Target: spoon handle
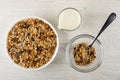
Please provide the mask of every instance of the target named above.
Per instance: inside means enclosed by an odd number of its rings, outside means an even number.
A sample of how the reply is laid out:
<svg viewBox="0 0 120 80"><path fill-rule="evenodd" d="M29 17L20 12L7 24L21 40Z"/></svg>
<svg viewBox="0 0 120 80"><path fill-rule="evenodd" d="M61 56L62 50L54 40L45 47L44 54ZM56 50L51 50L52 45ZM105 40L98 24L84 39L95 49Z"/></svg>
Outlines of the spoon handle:
<svg viewBox="0 0 120 80"><path fill-rule="evenodd" d="M111 13L106 21L98 34L94 40L90 45L90 48L97 39L104 30L115 20L116 16L116 14L115 13Z"/></svg>

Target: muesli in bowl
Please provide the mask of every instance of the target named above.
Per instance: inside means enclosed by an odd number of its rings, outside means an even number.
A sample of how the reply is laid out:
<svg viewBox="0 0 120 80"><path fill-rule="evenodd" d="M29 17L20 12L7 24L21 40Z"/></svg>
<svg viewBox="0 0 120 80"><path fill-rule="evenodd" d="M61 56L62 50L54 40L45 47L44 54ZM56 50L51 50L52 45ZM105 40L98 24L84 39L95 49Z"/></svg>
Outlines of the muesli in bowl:
<svg viewBox="0 0 120 80"><path fill-rule="evenodd" d="M89 45L95 38L95 37L88 34L81 34L77 36L76 36L69 41L66 48L66 54L67 60L70 66L77 71L82 72L90 72L96 69L101 65L103 58L103 51L101 42L97 39L94 44L90 49L87 49Z"/></svg>
<svg viewBox="0 0 120 80"><path fill-rule="evenodd" d="M42 68L46 66L50 63L51 63L54 58L56 55L58 50L59 42L57 33L53 26L47 21L43 19L39 18L27 18L22 20L21 20L16 23L9 32L8 34L7 41L7 50L10 57L12 61L18 65L27 69L38 69Z"/></svg>

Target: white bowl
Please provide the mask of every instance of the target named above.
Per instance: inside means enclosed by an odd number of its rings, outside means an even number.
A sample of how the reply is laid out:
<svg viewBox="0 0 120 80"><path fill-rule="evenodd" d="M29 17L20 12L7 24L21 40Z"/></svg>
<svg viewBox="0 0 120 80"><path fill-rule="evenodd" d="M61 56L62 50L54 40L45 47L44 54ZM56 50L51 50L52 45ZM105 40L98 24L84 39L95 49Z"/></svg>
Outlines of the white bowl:
<svg viewBox="0 0 120 80"><path fill-rule="evenodd" d="M49 61L45 64L42 66L38 68L28 68L22 67L17 64L12 60L8 54L8 53L7 51L7 55L12 63L16 65L14 66L16 66L23 69L28 70L39 70L47 66L53 61L57 54L59 46L59 38L57 33L55 29L51 23L46 20L42 18L36 17L26 17L22 19L20 19L16 21L15 22L12 26L19 21L23 20L27 18L36 18L41 20L48 24L53 30L55 33L57 37L57 45L55 49L54 53L51 59L49 60L51 61ZM6 39L6 44L7 42L7 37ZM8 36L8 35L7 34L7 36Z"/></svg>

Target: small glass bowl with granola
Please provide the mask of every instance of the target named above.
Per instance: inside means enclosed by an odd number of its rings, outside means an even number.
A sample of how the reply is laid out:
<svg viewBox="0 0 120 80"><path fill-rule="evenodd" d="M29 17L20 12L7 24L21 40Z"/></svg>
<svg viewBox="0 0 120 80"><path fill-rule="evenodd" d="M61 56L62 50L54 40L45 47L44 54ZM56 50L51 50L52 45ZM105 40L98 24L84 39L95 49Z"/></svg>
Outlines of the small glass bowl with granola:
<svg viewBox="0 0 120 80"><path fill-rule="evenodd" d="M93 71L98 68L101 64L102 63L103 55L102 45L100 41L98 40L96 40L94 44L91 48L87 49L89 44L93 41L95 37L92 36L87 34L82 34L80 35L79 35L71 39L68 43L66 49L66 54L67 60L70 66L74 69L80 72L85 72L83 73L88 72L89 72Z"/></svg>
<svg viewBox="0 0 120 80"><path fill-rule="evenodd" d="M54 27L47 21L41 18L36 17L32 18L34 17L30 18L26 18L19 21L15 23L8 33L7 39L7 43L6 46L8 54L11 60L15 63L21 67L26 68L24 69L29 69L33 70L37 69L41 69L45 67L51 63L55 57L57 53L58 49L59 43L58 35Z"/></svg>

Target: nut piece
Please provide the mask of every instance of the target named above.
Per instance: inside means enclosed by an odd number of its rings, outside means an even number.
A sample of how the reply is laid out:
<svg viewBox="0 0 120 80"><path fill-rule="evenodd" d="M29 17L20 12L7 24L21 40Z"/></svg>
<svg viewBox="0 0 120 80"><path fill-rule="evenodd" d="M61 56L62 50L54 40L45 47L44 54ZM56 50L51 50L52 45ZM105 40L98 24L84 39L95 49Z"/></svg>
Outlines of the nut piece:
<svg viewBox="0 0 120 80"><path fill-rule="evenodd" d="M91 62L92 64L95 59L96 57L95 53L96 55L95 50L95 49L96 48L92 47L88 50L88 48L87 50L88 44L84 42L79 44L78 44L74 47L73 52L75 63L80 66L84 66L90 64Z"/></svg>
<svg viewBox="0 0 120 80"><path fill-rule="evenodd" d="M56 35L50 26L41 20L36 18L29 18L22 20L16 23L13 27L8 34L7 43L7 47L8 53L13 61L17 64L23 67L28 68L38 68L42 66L48 62L52 57L54 53L57 43Z"/></svg>

